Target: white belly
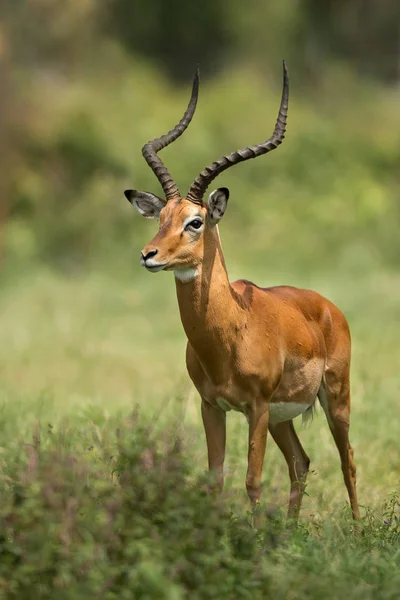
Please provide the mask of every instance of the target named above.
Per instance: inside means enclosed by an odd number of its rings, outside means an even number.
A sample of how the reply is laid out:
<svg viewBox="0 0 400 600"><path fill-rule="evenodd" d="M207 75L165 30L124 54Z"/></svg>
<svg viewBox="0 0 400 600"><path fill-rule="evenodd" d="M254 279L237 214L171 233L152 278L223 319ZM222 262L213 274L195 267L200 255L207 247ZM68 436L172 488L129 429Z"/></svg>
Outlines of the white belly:
<svg viewBox="0 0 400 600"><path fill-rule="evenodd" d="M306 411L313 404L290 402L271 402L269 412L269 421L272 425L293 419ZM226 412L232 410L243 412L245 411L241 407L232 405L224 398L217 398L216 403L220 409Z"/></svg>
<svg viewBox="0 0 400 600"><path fill-rule="evenodd" d="M269 412L269 421L272 425L276 424L293 419L306 411L312 404L299 403L293 402L271 402Z"/></svg>

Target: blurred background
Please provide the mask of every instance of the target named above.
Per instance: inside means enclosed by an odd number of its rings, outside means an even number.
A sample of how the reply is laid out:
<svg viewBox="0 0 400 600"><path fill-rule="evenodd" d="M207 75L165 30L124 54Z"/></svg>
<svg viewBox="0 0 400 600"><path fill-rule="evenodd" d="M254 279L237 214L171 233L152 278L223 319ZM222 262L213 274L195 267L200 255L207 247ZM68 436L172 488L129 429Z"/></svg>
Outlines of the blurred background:
<svg viewBox="0 0 400 600"><path fill-rule="evenodd" d="M185 337L178 316L173 279L170 274L151 275L139 267L139 251L155 234L157 223L140 218L125 199L122 191L129 187L161 193L159 184L141 156L142 145L170 129L179 120L187 104L196 63L201 63L200 103L190 129L161 155L183 193L205 165L235 149L267 139L273 131L281 94L283 57L287 61L291 84L287 138L278 151L237 166L223 174L215 184L231 188L230 204L220 229L231 280L245 276L261 285L290 284L314 288L338 304L348 317L353 334L353 392L356 418L353 439L363 469L375 472L376 496L398 478L398 431L388 429L388 415L398 407L398 348L400 313L400 3L396 0L251 0L234 3L224 0L2 0L0 22L0 395L9 411L14 405L20 433L28 417L54 419L70 411L104 415L120 405L125 414L134 400L157 411L171 398L184 398L189 423L194 423L203 465L206 455L196 396L187 378L184 360ZM324 445L329 469L340 480L337 458L326 427L317 427L314 434L305 432L321 458ZM237 414L229 421L242 429L240 456L245 461L246 425ZM16 428L8 412L7 426L12 440ZM337 494L344 498L341 482Z"/></svg>
<svg viewBox="0 0 400 600"><path fill-rule="evenodd" d="M52 598L331 598L399 598L399 520L400 160L400 1L394 0L0 0L0 509L0 598ZM197 62L201 72L199 104L187 133L160 154L183 194L204 166L234 150L266 140L273 131L281 96L283 57L289 68L290 92L287 136L277 151L224 172L214 184L230 188L230 201L220 229L230 279L247 278L262 286L288 284L315 289L340 307L348 319L352 334L352 411L350 437L354 450L364 535L353 537L338 454L321 409L308 429L296 418L295 426L312 462L298 530L292 538L272 525L256 535L246 526L249 507L244 483L247 464L248 426L241 413L228 414L225 503L214 504L201 494L207 461L199 398L185 371L185 334L180 322L172 273L150 274L139 266L140 249L154 237L158 222L142 219L123 196L124 188L163 192L141 155L141 146L175 126L186 108ZM265 506L286 510L289 489L286 464L275 444L269 438L263 474Z"/></svg>
<svg viewBox="0 0 400 600"><path fill-rule="evenodd" d="M266 139L272 130L280 98L282 57L288 62L291 90L287 141L277 153L231 170L218 183L231 187L230 221L224 227L235 240L250 233L256 234L251 253L274 253L274 261L293 264L318 261L324 269L345 260L359 269L359 262L372 261L398 266L400 207L399 196L400 132L399 107L400 83L400 7L397 0L340 0L321 2L313 0L252 1L235 6L226 0L204 0L194 3L174 0L3 0L0 22L0 87L1 253L3 265L39 261L68 272L123 259L125 266L138 256L129 250L133 239L144 227L150 236L151 225L141 222L124 203L124 185L159 191L157 182L141 156L141 145L175 125L185 108L196 63L201 65L201 94L196 118L185 136L162 154L183 190L207 163L234 149Z"/></svg>

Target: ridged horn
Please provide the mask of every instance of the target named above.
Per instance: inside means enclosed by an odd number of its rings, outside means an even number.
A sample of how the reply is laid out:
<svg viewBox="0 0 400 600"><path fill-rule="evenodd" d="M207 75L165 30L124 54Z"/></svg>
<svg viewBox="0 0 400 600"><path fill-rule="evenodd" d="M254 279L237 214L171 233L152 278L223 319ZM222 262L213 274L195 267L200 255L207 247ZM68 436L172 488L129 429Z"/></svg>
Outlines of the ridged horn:
<svg viewBox="0 0 400 600"><path fill-rule="evenodd" d="M289 94L289 83L287 69L285 61L283 61L283 88L281 101L278 116L273 134L266 142L245 148L224 156L204 169L191 185L186 198L196 204L202 204L202 199L206 190L212 181L221 173L232 166L239 163L259 156L267 153L276 148L281 144L285 136Z"/></svg>
<svg viewBox="0 0 400 600"><path fill-rule="evenodd" d="M187 108L182 118L179 122L172 130L158 138L154 139L143 146L142 150L142 154L148 164L155 174L161 185L168 201L169 200L181 197L177 186L166 167L157 155L158 152L173 142L187 129L193 117L197 105L199 85L199 69L197 68L193 82L191 97Z"/></svg>

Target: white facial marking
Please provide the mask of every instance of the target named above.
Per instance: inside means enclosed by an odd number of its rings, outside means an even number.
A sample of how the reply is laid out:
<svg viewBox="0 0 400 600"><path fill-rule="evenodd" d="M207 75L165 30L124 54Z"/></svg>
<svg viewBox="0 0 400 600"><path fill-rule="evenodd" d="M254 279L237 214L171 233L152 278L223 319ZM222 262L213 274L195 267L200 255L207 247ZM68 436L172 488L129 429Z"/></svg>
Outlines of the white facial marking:
<svg viewBox="0 0 400 600"><path fill-rule="evenodd" d="M197 277L198 273L198 269L196 268L185 268L187 269L181 268L183 269L176 269L174 272L175 277L180 281L183 282L189 282L193 280Z"/></svg>
<svg viewBox="0 0 400 600"><path fill-rule="evenodd" d="M165 265L161 264L160 266L159 264L153 265L148 265L146 262L146 268L149 272L153 272L154 273L159 272L163 270Z"/></svg>
<svg viewBox="0 0 400 600"><path fill-rule="evenodd" d="M146 261L143 260L143 257L141 260L141 265L146 268L149 272L158 272L162 270L166 265L168 263L160 263L151 259L149 259Z"/></svg>
<svg viewBox="0 0 400 600"><path fill-rule="evenodd" d="M269 421L272 425L287 421L292 419L298 416L306 411L313 404L309 404L290 402L271 402L269 410Z"/></svg>

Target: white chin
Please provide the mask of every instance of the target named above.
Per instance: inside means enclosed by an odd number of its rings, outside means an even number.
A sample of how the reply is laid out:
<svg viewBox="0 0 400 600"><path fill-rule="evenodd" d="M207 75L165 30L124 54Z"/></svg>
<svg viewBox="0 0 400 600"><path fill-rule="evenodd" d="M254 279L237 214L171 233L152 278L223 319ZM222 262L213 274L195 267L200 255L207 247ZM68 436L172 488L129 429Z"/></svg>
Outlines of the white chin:
<svg viewBox="0 0 400 600"><path fill-rule="evenodd" d="M151 273L155 273L159 272L164 269L164 265L158 266L148 266L146 265L145 267L147 271Z"/></svg>
<svg viewBox="0 0 400 600"><path fill-rule="evenodd" d="M188 282L193 280L197 277L198 273L198 272L197 268L192 267L194 268L186 268L178 269L174 270L174 272L175 278L182 282Z"/></svg>

